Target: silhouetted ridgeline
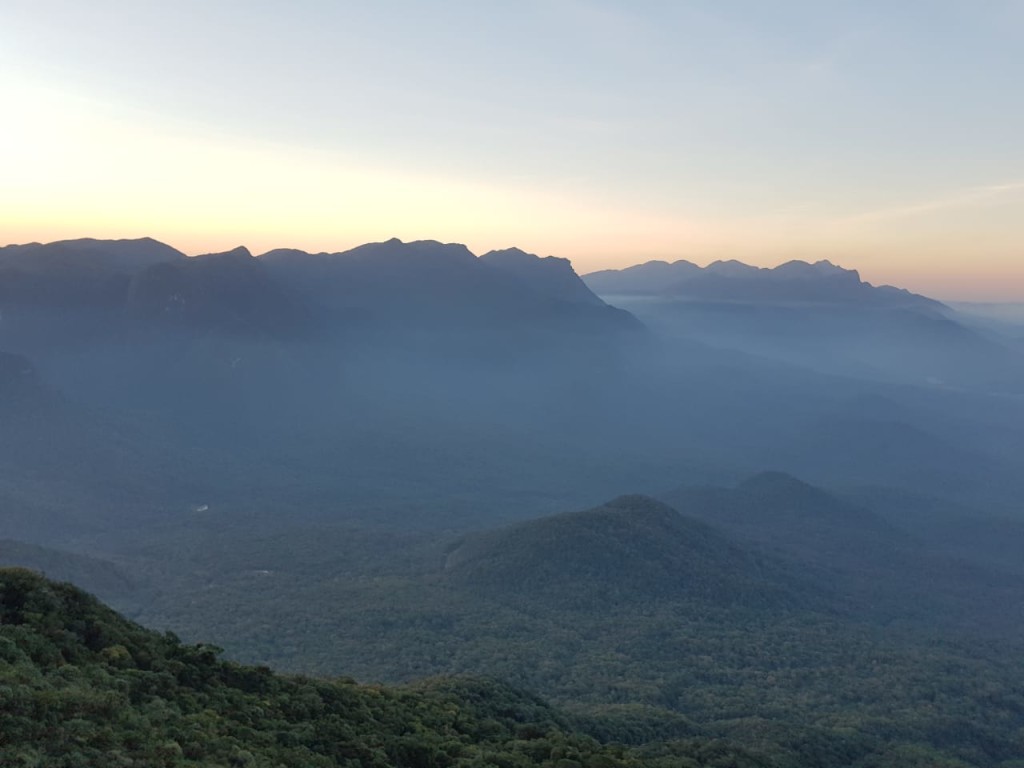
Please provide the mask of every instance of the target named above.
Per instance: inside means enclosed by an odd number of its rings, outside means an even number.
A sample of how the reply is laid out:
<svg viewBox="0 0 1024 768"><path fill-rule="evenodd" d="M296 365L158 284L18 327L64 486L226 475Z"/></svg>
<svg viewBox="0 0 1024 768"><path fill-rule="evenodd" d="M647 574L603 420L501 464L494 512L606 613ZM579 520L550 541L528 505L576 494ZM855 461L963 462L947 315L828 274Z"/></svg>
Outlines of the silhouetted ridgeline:
<svg viewBox="0 0 1024 768"><path fill-rule="evenodd" d="M990 331L938 301L891 286L874 286L860 279L859 273L824 262L791 261L771 269L752 267L736 261L719 261L702 268L688 261L667 262L655 261L619 270L606 270L585 275L583 281L604 299L629 310L659 333L780 360L831 374L938 388L965 388L982 392L1024 393L1024 356L1012 337Z"/></svg>
<svg viewBox="0 0 1024 768"><path fill-rule="evenodd" d="M1020 384L1011 350L958 324L928 301L894 309L884 301L788 302L643 300L634 307L654 331L596 297L564 259L538 258L513 248L476 257L462 245L391 240L327 255L280 249L255 258L245 249L191 258L153 241L81 241L0 248L0 387L0 408L7 408L0 499L12 499L5 536L61 545L39 531L77 535L51 522L114 520L114 536L153 516L215 501L214 508L274 517L283 505L299 516L415 517L417 526L516 517L595 503L602 498L666 487L682 477L728 481L770 465L817 483L900 487L1007 514L1024 490L1017 462L1022 403L992 396L990 384ZM717 280L796 282L876 295L850 272L828 265L792 264L767 272L728 262L711 271Z"/></svg>
<svg viewBox="0 0 1024 768"><path fill-rule="evenodd" d="M703 268L684 260L674 262L654 261L618 270L606 270L588 274L583 277L584 282L599 295L628 295L713 301L818 303L851 303L947 311L941 303L920 295L890 286L875 287L861 279L858 271L841 268L826 260L815 262L791 261L773 268L757 268L734 260L714 262Z"/></svg>
<svg viewBox="0 0 1024 768"><path fill-rule="evenodd" d="M413 323L417 329L481 323L508 330L510 325L580 333L640 327L628 314L609 307L584 286L566 260L541 258L513 249L477 258L463 246L427 241L404 243L398 240L364 245L346 252L314 255L294 250L275 250L255 259L245 248L190 258L153 240L129 241L78 240L0 248L0 306L5 316L3 330L8 344L27 341L64 318L67 333L80 337L83 314L94 333L121 334L152 330L213 331L269 337L308 337L355 328L360 331Z"/></svg>

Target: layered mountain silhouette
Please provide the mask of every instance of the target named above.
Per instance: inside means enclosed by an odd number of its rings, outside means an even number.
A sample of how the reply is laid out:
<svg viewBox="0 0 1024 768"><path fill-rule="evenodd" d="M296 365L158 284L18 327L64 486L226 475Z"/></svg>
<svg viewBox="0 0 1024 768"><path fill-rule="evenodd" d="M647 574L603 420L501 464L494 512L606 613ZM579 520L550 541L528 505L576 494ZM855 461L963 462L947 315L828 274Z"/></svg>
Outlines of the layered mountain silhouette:
<svg viewBox="0 0 1024 768"><path fill-rule="evenodd" d="M72 308L102 310L116 306L123 301L131 276L154 264L185 260L185 255L171 247L148 238L134 240L104 240L86 239L8 246L0 248L0 309L8 323L17 310L36 308L67 310Z"/></svg>
<svg viewBox="0 0 1024 768"><path fill-rule="evenodd" d="M385 323L402 325L413 321L417 327L507 327L560 329L594 333L637 329L640 325L627 313L608 306L588 289L565 259L541 258L516 249L491 252L478 258L463 245L426 241L406 243L396 239L364 245L345 252L316 255L294 250L275 250L260 256L279 280L332 316L357 324Z"/></svg>
<svg viewBox="0 0 1024 768"><path fill-rule="evenodd" d="M485 264L503 272L516 276L524 285L539 295L555 300L599 306L603 303L586 285L574 271L569 260L550 256L543 258L525 252L517 248L491 251L480 257Z"/></svg>
<svg viewBox="0 0 1024 768"><path fill-rule="evenodd" d="M845 269L825 260L810 263L798 260L790 261L773 268L759 268L734 260L712 262L705 269L685 260L675 262L653 261L619 270L605 270L584 275L583 279L591 289L600 295L630 295L710 301L825 303L851 303L895 307L928 308L940 312L944 307L940 302L891 286L876 287L862 280L856 270Z"/></svg>
<svg viewBox="0 0 1024 768"><path fill-rule="evenodd" d="M53 242L48 244L34 243L0 247L0 271L54 277L58 271L64 273L121 273L132 274L153 264L186 259L185 254L152 238L109 240L85 238Z"/></svg>
<svg viewBox="0 0 1024 768"><path fill-rule="evenodd" d="M639 330L640 324L626 312L608 306L588 289L565 259L541 258L516 249L495 251L478 258L464 246L433 241L370 243L345 252L313 254L281 248L254 258L243 246L228 252L190 258L152 239L112 241L76 240L0 248L0 332L23 344L36 340L48 330L47 342L65 332L78 337L88 327L94 340L147 329L227 332L276 337L400 328L422 330L472 327L502 330L526 328L594 334Z"/></svg>
<svg viewBox="0 0 1024 768"><path fill-rule="evenodd" d="M703 268L687 261L646 263L620 270L607 270L584 275L584 281L599 295L632 312L656 332L847 376L938 387L968 388L988 392L1019 392L1024 390L1024 358L1011 339L977 331L949 307L933 299L890 286L875 286L862 280L858 272L826 262L791 261L773 268L760 268L733 261L717 261Z"/></svg>

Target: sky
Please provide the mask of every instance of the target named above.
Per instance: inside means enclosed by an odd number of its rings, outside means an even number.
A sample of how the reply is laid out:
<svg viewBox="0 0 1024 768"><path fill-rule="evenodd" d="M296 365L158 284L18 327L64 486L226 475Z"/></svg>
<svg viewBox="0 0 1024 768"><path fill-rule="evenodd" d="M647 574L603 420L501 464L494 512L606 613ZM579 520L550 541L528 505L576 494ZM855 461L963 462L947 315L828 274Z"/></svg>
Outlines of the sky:
<svg viewBox="0 0 1024 768"><path fill-rule="evenodd" d="M791 259L830 259L877 283L892 283L950 300L1024 300L1024 0L745 0L433 0L174 0L0 0L0 243L76 238L153 236L193 255L245 244L256 253L279 247L334 251L392 237L466 243L475 253L511 246L572 259L579 273L657 259L707 262L728 257L767 267Z"/></svg>

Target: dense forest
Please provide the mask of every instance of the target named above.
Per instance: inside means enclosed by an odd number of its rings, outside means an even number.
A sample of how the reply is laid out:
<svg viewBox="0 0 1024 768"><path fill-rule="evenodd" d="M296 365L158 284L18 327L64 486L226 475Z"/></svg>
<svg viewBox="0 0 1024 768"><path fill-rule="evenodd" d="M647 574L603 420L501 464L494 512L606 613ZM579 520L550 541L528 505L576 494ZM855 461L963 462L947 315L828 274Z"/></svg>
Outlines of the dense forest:
<svg viewBox="0 0 1024 768"><path fill-rule="evenodd" d="M248 667L219 659L220 649L209 645L184 645L171 633L159 634L134 625L71 585L49 582L25 570L1 569L0 582L0 760L4 766L276 766L541 766L610 768L645 765L760 765L765 763L717 743L680 740L643 751L604 744L572 728L569 719L540 700L499 683L467 678L437 679L399 688L357 685L350 680L320 680L276 675L265 667Z"/></svg>
<svg viewBox="0 0 1024 768"><path fill-rule="evenodd" d="M189 638L215 637L234 657L304 673L337 674L401 684L436 674L491 675L542 695L590 724L592 733L635 744L663 738L666 727L709 739L720 739L789 765L906 765L944 760L979 766L1007 765L1022 754L1024 672L1018 631L1021 585L1013 577L974 576L954 560L916 560L911 544L891 555L905 564L899 571L881 569L877 550L859 551L849 529L836 533L847 543L846 561L828 566L766 551L650 499L633 495L596 508L456 537L408 536L401 546L388 536L322 527L301 541L265 536L234 544L234 555L189 575L159 571L163 591L135 614L149 625L178 627ZM912 594L922 581L941 579L945 568L963 593ZM806 489L835 509L853 512L828 494ZM985 597L1004 589L1007 602L995 604ZM216 538L206 544L212 551L227 546ZM193 550L198 563L213 559Z"/></svg>
<svg viewBox="0 0 1024 768"><path fill-rule="evenodd" d="M688 719L644 706L602 706L575 713L559 712L536 697L500 683L476 678L435 678L397 687L359 685L351 680L280 676L266 667L251 667L220 659L220 648L205 644L187 645L171 633L156 633L129 622L83 592L20 569L2 569L0 579L0 756L10 766L353 766L541 766L612 768L616 766L955 766L968 764L1017 765L1012 759L993 761L991 755L1019 748L1020 687L1001 686L998 677L972 677L984 664L965 669L944 649L932 651L933 678L915 683L927 688L936 713L899 718L906 694L891 702L885 715L861 719L834 713L831 727L794 728L783 705L775 718L717 728L715 734ZM877 650L870 695L881 699L907 682L885 654ZM715 696L716 687L707 679L676 682L678 695ZM979 702L971 698L1001 699L1003 713L998 722L979 723ZM762 742L754 748L737 746L736 735L758 731ZM724 671L713 673L741 697L747 688ZM811 697L827 696L816 680L802 680ZM960 760L940 747L959 742ZM962 744L969 735L974 747L965 755ZM779 678L787 674L780 659Z"/></svg>
<svg viewBox="0 0 1024 768"><path fill-rule="evenodd" d="M868 285L855 273L822 263L756 271L731 263L703 271L684 286L645 287L628 275L636 317L595 295L563 259L544 259L513 249L476 256L460 245L392 240L334 254L230 252L192 258L154 241L70 241L0 249L0 565L20 565L96 595L126 620L79 592L21 571L4 572L2 762L17 765L715 765L1020 768L1024 759L1024 520L1021 516L1024 359L1003 327L986 326L924 296Z"/></svg>

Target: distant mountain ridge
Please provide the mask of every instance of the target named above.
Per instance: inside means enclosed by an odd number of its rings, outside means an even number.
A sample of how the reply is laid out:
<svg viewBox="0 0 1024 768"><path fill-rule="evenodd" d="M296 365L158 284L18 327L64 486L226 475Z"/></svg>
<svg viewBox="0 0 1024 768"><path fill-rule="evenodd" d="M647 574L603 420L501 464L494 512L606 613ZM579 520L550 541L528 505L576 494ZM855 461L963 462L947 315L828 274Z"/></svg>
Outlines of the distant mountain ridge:
<svg viewBox="0 0 1024 768"><path fill-rule="evenodd" d="M772 268L754 267L735 260L714 262L703 268L685 260L670 263L657 260L619 270L606 270L582 276L584 281L597 295L633 313L655 333L779 360L823 372L864 379L993 392L1021 392L1024 385L1024 359L1011 338L977 330L953 308L931 298L901 288L873 285L861 279L859 272L823 260L812 263L794 260Z"/></svg>
<svg viewBox="0 0 1024 768"><path fill-rule="evenodd" d="M390 322L428 319L443 325L472 323L476 328L513 323L525 327L549 324L583 331L640 328L640 324L629 314L606 304L584 284L567 260L533 255L515 248L475 256L466 246L429 240L409 242L393 239L383 242L366 244L344 252L312 254L292 249L276 249L258 257L284 285L336 316L341 312L361 323L383 318Z"/></svg>
<svg viewBox="0 0 1024 768"><path fill-rule="evenodd" d="M75 333L87 328L103 337L127 327L132 333L145 328L212 331L277 336L310 333L327 325L411 324L418 328L458 325L476 327L520 325L599 333L642 326L626 312L606 305L580 279L566 259L542 258L515 248L476 256L464 245L427 241L403 242L397 239L363 245L343 252L312 254L293 249L277 249L255 257L243 246L227 252L191 257L149 238L134 240L70 240L47 244L12 245L0 249L0 333L34 332L40 326L39 313L50 313L42 326L49 330L66 313L90 313L86 323L79 318L63 321Z"/></svg>
<svg viewBox="0 0 1024 768"><path fill-rule="evenodd" d="M48 272L56 267L98 270L105 269L131 273L160 262L181 260L187 258L185 254L172 247L148 237L136 239L103 240L87 238L59 241L45 244L33 243L0 247L0 271L17 270L32 273Z"/></svg>
<svg viewBox="0 0 1024 768"><path fill-rule="evenodd" d="M596 294L608 296L620 295L715 301L823 303L862 303L889 306L905 306L943 310L944 306L938 301L891 286L875 286L862 280L858 271L838 266L827 260L812 262L793 260L771 268L755 267L736 260L716 261L703 268L687 260L673 262L651 261L618 270L611 269L585 274L582 279Z"/></svg>

